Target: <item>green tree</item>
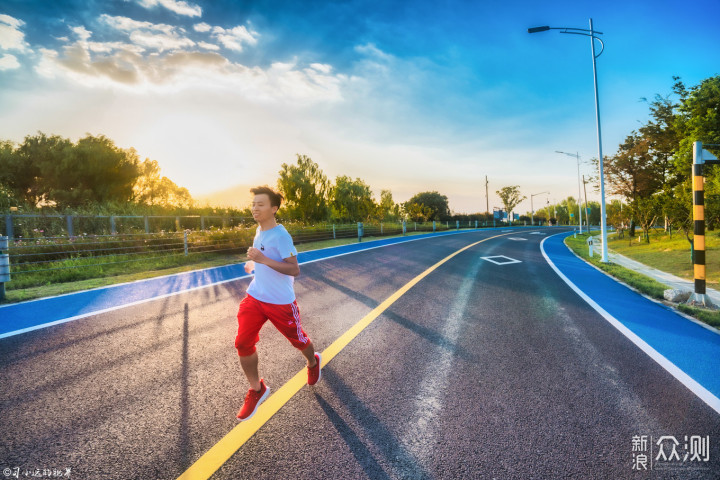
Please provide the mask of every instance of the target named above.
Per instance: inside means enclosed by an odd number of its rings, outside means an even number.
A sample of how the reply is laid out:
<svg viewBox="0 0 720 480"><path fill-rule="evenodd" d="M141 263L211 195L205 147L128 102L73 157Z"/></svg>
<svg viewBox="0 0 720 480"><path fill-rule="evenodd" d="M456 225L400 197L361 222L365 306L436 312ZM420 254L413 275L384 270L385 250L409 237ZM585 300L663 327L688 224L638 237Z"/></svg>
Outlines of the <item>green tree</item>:
<svg viewBox="0 0 720 480"><path fill-rule="evenodd" d="M633 211L633 215L638 221L643 231L645 238L647 244L650 241L649 236L650 229L654 226L662 211L658 196L650 195L652 196L638 198L631 206Z"/></svg>
<svg viewBox="0 0 720 480"><path fill-rule="evenodd" d="M689 185L685 183L681 183L674 188L672 192L664 192L661 198L661 208L672 237L672 227L681 229L685 234L686 238L690 241L689 233L692 228L692 197Z"/></svg>
<svg viewBox="0 0 720 480"><path fill-rule="evenodd" d="M684 179L684 189L691 190L690 185L693 143L700 140L704 145L711 144L720 144L720 74L716 76L703 80L700 84L688 89L678 77L673 77L676 81L674 91L680 98L674 125L679 141L675 158L675 167L677 176ZM715 229L720 222L720 169L713 167L705 167L704 172L705 177L706 219L708 229ZM708 145L703 147L720 157L720 148ZM686 199L688 209L692 207L691 198Z"/></svg>
<svg viewBox="0 0 720 480"><path fill-rule="evenodd" d="M638 200L648 198L661 190L664 185L662 160L658 161L651 151L651 141L646 137L633 131L620 146L616 154L605 158L604 169L608 194L621 196L629 206L637 205ZM634 237L634 230L635 226L634 219L631 219L630 228L630 235ZM638 213L638 209L632 209L632 213ZM593 159L593 163L597 164L597 159Z"/></svg>
<svg viewBox="0 0 720 480"><path fill-rule="evenodd" d="M5 141L0 158L0 182L18 199L32 207L42 204L55 205L59 208L75 207L87 204L115 202L122 203L132 200L132 189L139 174L137 155L133 150L123 150L115 146L112 141L103 136L95 137L89 135L74 144L69 140L56 136L48 136L41 132L36 135L25 137L24 142L14 149L9 148Z"/></svg>
<svg viewBox="0 0 720 480"><path fill-rule="evenodd" d="M58 136L48 136L40 132L34 136L26 136L23 143L15 148L9 147L9 143L5 142L3 154L0 158L0 181L12 192L13 196L32 208L36 207L40 203L50 201L51 184L53 172L49 171L52 166L61 165L69 149L73 146L71 142Z"/></svg>
<svg viewBox="0 0 720 480"><path fill-rule="evenodd" d="M503 204L508 215L508 219L511 224L512 214L513 210L518 204L527 198L526 196L521 196L519 189L520 188L517 184L516 186L508 186L504 187L500 190L496 191L496 193L500 198Z"/></svg>
<svg viewBox="0 0 720 480"><path fill-rule="evenodd" d="M134 149L124 150L116 146L113 141L102 135L97 137L90 135L80 139L74 147L65 149L61 162L43 165L42 169L45 176L45 184L48 188L47 197L61 207L75 207L88 204L127 203L133 199L133 188L140 173L138 156Z"/></svg>
<svg viewBox="0 0 720 480"><path fill-rule="evenodd" d="M151 207L151 211L153 206L172 207L181 207L188 208L193 205L193 200L189 192L186 188L180 187L166 177L160 175L160 167L157 161L146 159L140 166L140 175L137 179L134 188L134 198L137 203Z"/></svg>
<svg viewBox="0 0 720 480"><path fill-rule="evenodd" d="M18 189L11 188L15 183L15 172L13 167L11 171L11 166L14 167L14 153L15 147L12 141L0 141L0 211L8 211L10 207L17 207L21 202Z"/></svg>
<svg viewBox="0 0 720 480"><path fill-rule="evenodd" d="M569 209L568 209L567 205L561 203L555 206L554 211L558 224L563 225L569 225L570 223Z"/></svg>
<svg viewBox="0 0 720 480"><path fill-rule="evenodd" d="M415 195L405 203L405 207L408 212L415 207L411 207L412 204L421 205L426 208L429 208L431 212L427 215L425 220L436 221L440 221L450 216L450 211L447 196L443 195L436 191L430 192L422 192ZM422 211L416 208L413 211L417 212Z"/></svg>
<svg viewBox="0 0 720 480"><path fill-rule="evenodd" d="M408 216L412 221L421 223L426 221L434 214L434 210L432 208L428 207L421 203L411 202L407 202L405 211Z"/></svg>
<svg viewBox="0 0 720 480"><path fill-rule="evenodd" d="M283 163L279 172L278 187L286 201L285 210L290 218L299 219L305 222L327 220L329 211L328 204L329 182L318 165L307 156L297 154L297 161L295 165Z"/></svg>
<svg viewBox="0 0 720 480"><path fill-rule="evenodd" d="M579 224L578 217L582 207L579 208L577 202L575 198L570 196L560 202L560 205L564 208L562 216L567 216L567 220L566 222L568 225Z"/></svg>
<svg viewBox="0 0 720 480"><path fill-rule="evenodd" d="M656 95L655 100L649 103L650 113L650 120L638 130L640 135L647 143L648 152L652 156L656 176L664 191L669 191L676 185L683 180L684 176L678 177L673 166L673 158L678 146L678 138L677 131L674 125L676 121L676 109L678 105L670 100L669 96Z"/></svg>
<svg viewBox="0 0 720 480"><path fill-rule="evenodd" d="M636 199L650 196L658 191L663 186L662 179L658 173L658 169L653 156L650 151L650 143L648 139L633 131L620 146L618 151L614 156L606 157L604 164L605 176L609 194L622 196L631 205Z"/></svg>
<svg viewBox="0 0 720 480"><path fill-rule="evenodd" d="M377 207L377 217L380 221L389 220L397 220L399 216L399 206L394 202L392 194L390 190L382 190L381 193L380 202Z"/></svg>
<svg viewBox="0 0 720 480"><path fill-rule="evenodd" d="M352 221L365 221L375 212L376 206L369 186L359 178L353 180L349 177L345 176L338 176L330 193L330 201L335 218Z"/></svg>
<svg viewBox="0 0 720 480"><path fill-rule="evenodd" d="M697 86L687 89L679 77L674 77L675 83L674 90L680 99L673 125L679 141L675 158L675 167L679 175L686 179L689 174L692 163L692 146L695 141L701 141L705 144L720 144L720 74L704 80Z"/></svg>
<svg viewBox="0 0 720 480"><path fill-rule="evenodd" d="M147 205L151 207L159 203L159 198L161 197L160 186L161 177L160 172L160 166L156 160L151 160L146 158L139 166L140 174L134 187L134 198L137 203Z"/></svg>
<svg viewBox="0 0 720 480"><path fill-rule="evenodd" d="M618 233L619 238L624 238L624 231L629 224L631 213L630 209L623 205L622 201L616 199L606 203L606 212L607 224L613 226ZM599 220L599 214L598 216L598 222Z"/></svg>

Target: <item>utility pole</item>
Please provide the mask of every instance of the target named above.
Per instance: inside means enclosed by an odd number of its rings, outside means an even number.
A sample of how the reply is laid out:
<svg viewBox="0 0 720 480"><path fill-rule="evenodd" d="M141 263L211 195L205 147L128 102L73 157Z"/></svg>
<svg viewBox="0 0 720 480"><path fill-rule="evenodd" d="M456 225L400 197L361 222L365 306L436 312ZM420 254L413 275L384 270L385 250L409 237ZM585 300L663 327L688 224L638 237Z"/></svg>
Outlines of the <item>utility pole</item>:
<svg viewBox="0 0 720 480"><path fill-rule="evenodd" d="M584 193L585 195L585 204L586 222L588 235L590 230L589 225L588 211L587 204L586 182L584 178L584 175L582 175Z"/></svg>
<svg viewBox="0 0 720 480"><path fill-rule="evenodd" d="M531 195L531 225L535 226L534 225L534 212L533 201L533 197L536 196L543 194L548 194L551 192L540 192L542 193L532 194Z"/></svg>
<svg viewBox="0 0 720 480"><path fill-rule="evenodd" d="M489 205L488 188L488 179L486 174L486 213L489 214Z"/></svg>

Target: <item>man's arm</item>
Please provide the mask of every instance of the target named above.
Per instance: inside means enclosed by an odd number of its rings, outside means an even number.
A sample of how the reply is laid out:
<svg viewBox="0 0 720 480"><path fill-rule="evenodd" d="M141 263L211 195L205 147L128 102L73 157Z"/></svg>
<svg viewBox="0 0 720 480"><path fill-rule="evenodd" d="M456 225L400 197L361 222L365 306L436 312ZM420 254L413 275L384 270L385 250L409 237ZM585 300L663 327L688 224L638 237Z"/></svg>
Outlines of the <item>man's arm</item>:
<svg viewBox="0 0 720 480"><path fill-rule="evenodd" d="M277 261L269 258L263 254L260 250L253 247L248 248L248 258L257 263L263 264L282 274L290 276L298 276L300 272L298 261L296 256L293 256L283 259L283 261Z"/></svg>

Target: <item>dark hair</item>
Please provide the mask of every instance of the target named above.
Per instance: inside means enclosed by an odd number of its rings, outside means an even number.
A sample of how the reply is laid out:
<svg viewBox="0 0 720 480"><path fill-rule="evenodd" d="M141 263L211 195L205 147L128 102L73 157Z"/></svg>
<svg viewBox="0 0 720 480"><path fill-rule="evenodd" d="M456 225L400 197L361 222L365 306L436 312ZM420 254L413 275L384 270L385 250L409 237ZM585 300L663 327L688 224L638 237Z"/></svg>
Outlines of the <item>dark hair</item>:
<svg viewBox="0 0 720 480"><path fill-rule="evenodd" d="M249 189L251 190L249 191L255 195L263 194L267 194L270 200L271 206L275 206L279 208L283 200L283 196L279 193L267 186L260 186Z"/></svg>

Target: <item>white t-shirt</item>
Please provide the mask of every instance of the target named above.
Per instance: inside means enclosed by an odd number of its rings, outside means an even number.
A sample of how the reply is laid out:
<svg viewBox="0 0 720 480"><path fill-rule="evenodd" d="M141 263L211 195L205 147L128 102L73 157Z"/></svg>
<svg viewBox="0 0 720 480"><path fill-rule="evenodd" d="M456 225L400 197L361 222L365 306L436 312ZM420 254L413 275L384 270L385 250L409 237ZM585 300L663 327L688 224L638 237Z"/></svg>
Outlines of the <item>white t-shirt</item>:
<svg viewBox="0 0 720 480"><path fill-rule="evenodd" d="M296 299L294 289L294 277L280 273L269 267L259 263L255 263L255 275L247 290L248 294L262 302L273 304L284 305L293 303ZM297 255L297 251L293 244L292 238L283 225L278 225L266 231L262 231L259 225L254 240L253 247L259 249L268 258L278 261Z"/></svg>

